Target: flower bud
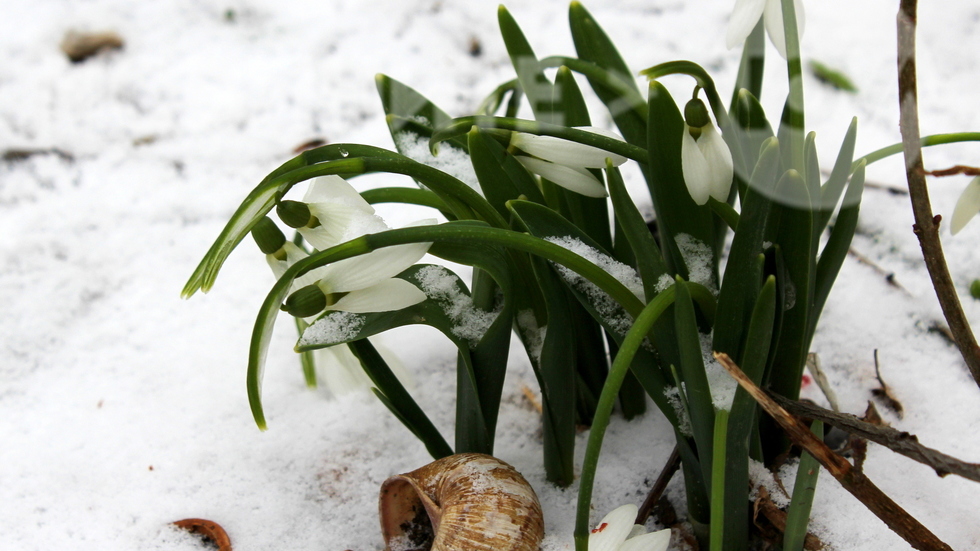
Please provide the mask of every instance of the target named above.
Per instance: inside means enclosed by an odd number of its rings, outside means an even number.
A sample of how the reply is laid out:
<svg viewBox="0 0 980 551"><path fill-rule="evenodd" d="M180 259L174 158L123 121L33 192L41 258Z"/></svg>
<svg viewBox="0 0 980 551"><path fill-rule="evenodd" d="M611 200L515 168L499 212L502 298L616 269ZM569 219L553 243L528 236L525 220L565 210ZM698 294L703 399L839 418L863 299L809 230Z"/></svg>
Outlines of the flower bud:
<svg viewBox="0 0 980 551"><path fill-rule="evenodd" d="M708 110L703 101L698 98L694 98L687 103L684 111L685 121L691 129L692 136L696 139L699 137L701 128L711 123Z"/></svg>
<svg viewBox="0 0 980 551"><path fill-rule="evenodd" d="M972 297L976 299L980 300L980 279L974 279L971 283L969 290Z"/></svg>
<svg viewBox="0 0 980 551"><path fill-rule="evenodd" d="M271 219L267 217L263 217L251 230L251 234L262 253L267 255L279 252L286 240L284 235L281 231Z"/></svg>
<svg viewBox="0 0 980 551"><path fill-rule="evenodd" d="M287 312L295 317L301 318L305 318L313 316L324 310L327 306L327 297L317 284L311 284L292 293L286 300L280 309Z"/></svg>
<svg viewBox="0 0 980 551"><path fill-rule="evenodd" d="M313 223L315 219L310 212L309 206L305 203L289 200L283 200L277 206L277 213L281 220L288 226L293 228L312 227Z"/></svg>

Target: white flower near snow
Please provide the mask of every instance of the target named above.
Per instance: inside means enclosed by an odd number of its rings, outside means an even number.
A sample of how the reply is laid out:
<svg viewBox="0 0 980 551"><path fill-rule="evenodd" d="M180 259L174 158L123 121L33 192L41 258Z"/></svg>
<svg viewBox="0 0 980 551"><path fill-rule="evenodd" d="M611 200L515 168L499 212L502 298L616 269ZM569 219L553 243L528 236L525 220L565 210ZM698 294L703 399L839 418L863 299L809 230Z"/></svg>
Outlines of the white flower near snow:
<svg viewBox="0 0 980 551"><path fill-rule="evenodd" d="M787 59L785 32L783 24L783 18L781 0L737 0L730 19L726 40L729 49L743 43L755 27L761 17L765 17L765 27L770 40L783 58ZM802 36L805 24L804 10L802 0L794 0L794 4L797 23L798 35Z"/></svg>
<svg viewBox="0 0 980 551"><path fill-rule="evenodd" d="M297 230L315 249L324 250L364 234L375 233L389 229L383 220L375 214L375 209L348 183L341 176L329 175L316 178L310 185L304 198L311 215L316 218L316 226L301 226Z"/></svg>
<svg viewBox="0 0 980 551"><path fill-rule="evenodd" d="M601 169L606 167L606 159L609 158L614 166L618 166L626 162L626 157L598 148L551 136L542 136L520 132L513 132L510 145L524 153L515 155L516 159L531 172L570 190L589 197L600 198L608 195L601 181L594 176L588 169ZM576 127L576 128L614 139L621 140L616 134L597 127Z"/></svg>
<svg viewBox="0 0 980 551"><path fill-rule="evenodd" d="M692 99L685 110L686 121L682 137L681 155L682 159L682 170L685 183L692 198L699 205L705 205L710 196L721 202L727 201L734 175L732 155L725 141L715 129L708 116L706 108L699 99Z"/></svg>
<svg viewBox="0 0 980 551"><path fill-rule="evenodd" d="M666 551L670 543L671 535L670 528L647 534L645 527L634 523L638 510L637 505L628 504L617 508L605 516L591 533L589 537L588 547L590 551Z"/></svg>
<svg viewBox="0 0 980 551"><path fill-rule="evenodd" d="M975 216L980 212L980 175L971 180L960 196L955 206L951 219L951 233L955 235Z"/></svg>

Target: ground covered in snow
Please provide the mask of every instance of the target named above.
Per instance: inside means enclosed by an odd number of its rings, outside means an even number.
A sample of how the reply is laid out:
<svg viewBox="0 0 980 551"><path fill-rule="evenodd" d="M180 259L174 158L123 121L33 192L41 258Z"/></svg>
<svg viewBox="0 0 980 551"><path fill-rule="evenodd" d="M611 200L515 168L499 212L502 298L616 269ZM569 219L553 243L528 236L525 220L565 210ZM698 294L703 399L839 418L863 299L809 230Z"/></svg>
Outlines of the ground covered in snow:
<svg viewBox="0 0 980 551"><path fill-rule="evenodd" d="M199 539L168 527L172 520L202 516L226 527L237 550L381 550L376 498L382 480L428 462L425 450L367 391L332 399L324 390L307 390L291 348L296 334L283 322L274 338L263 392L270 429L263 434L251 422L244 384L247 343L256 311L273 280L258 250L248 241L230 258L212 293L180 301L180 288L241 199L265 174L289 158L294 147L313 138L391 146L373 83L378 71L416 87L454 115L469 114L493 87L514 75L496 30L496 3L445 0L280 2L268 0L175 0L167 3L108 0L6 0L0 27L0 148L43 152L0 161L0 530L3 549L202 549ZM886 420L931 446L966 460L980 461L980 393L954 348L928 328L941 316L913 235L908 197L869 188L853 246L896 277L900 289L852 257L846 261L813 343L845 411L862 412L876 382L872 350L879 349L883 375L905 408L904 419L886 412ZM846 71L861 90L852 96L807 80L808 120L827 168L853 114L860 119L858 154L898 141L894 39L895 2L809 2L803 55ZM724 49L724 31L733 0L586 2L636 70L671 59L691 59L712 70L723 91L731 88L739 53ZM920 6L920 99L923 134L980 129L977 101L980 6L965 1ZM872 444L865 470L872 480L957 550L980 548L976 511L980 486L955 477L937 478L929 469ZM576 485L562 491L544 482L539 417L520 390L534 382L522 353L515 349L501 413L496 454L522 471L540 494L546 517L545 551L570 549ZM601 461L595 496L596 517L624 502L640 502L673 446L668 424L653 410L630 423L614 418ZM407 327L381 339L399 355L413 379L419 403L447 436L452 434L455 351L433 330ZM826 475L819 482L812 524L821 538L839 550L890 551L908 546ZM573 54L564 1L508 3L539 55ZM127 42L123 50L71 65L57 47L69 29L117 31ZM954 279L962 293L980 273L980 221L953 238L943 233ZM980 146L960 144L926 151L927 168L977 163ZM966 179L932 180L934 210L948 216ZM893 160L871 166L869 181L902 187L902 162ZM766 107L775 113L785 89L771 49ZM412 209L380 209L391 226L421 217ZM410 182L392 176L358 179L360 188ZM980 302L965 298L967 314L980 327ZM679 476L667 493L676 506L684 507ZM678 76L667 84L684 98L691 84ZM635 175L628 182L642 204L644 187ZM578 438L580 461L587 433Z"/></svg>

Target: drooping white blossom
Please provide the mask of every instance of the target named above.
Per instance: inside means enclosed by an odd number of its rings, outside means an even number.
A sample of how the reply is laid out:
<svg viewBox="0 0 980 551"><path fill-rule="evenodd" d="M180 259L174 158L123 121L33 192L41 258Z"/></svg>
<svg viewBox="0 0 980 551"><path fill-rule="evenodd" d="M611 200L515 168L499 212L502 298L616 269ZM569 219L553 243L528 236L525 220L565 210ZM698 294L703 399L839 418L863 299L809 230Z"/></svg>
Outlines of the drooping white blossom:
<svg viewBox="0 0 980 551"><path fill-rule="evenodd" d="M703 113L699 115L706 124L693 127L686 123L682 135L682 145L681 149L683 178L693 200L699 205L705 205L710 197L722 202L727 201L734 175L732 155L722 136L717 132L707 115L707 110L702 105ZM696 99L691 102L702 103Z"/></svg>
<svg viewBox="0 0 980 551"><path fill-rule="evenodd" d="M764 24L770 40L783 58L787 59L786 43L781 0L737 0L731 16L727 33L726 42L729 49L743 43L757 24L760 18L764 16ZM805 24L805 18L802 0L794 0L794 4L797 23L798 35L802 36Z"/></svg>
<svg viewBox="0 0 980 551"><path fill-rule="evenodd" d="M971 180L958 199L951 218L951 233L955 235L975 216L980 212L980 175Z"/></svg>
<svg viewBox="0 0 980 551"><path fill-rule="evenodd" d="M604 197L608 195L601 181L588 170L605 168L607 157L615 167L626 162L626 157L595 147L551 136L541 136L520 132L513 132L510 145L519 151L516 157L528 170L558 185L575 192L590 197ZM622 139L612 132L595 127L576 127L580 129L615 139Z"/></svg>

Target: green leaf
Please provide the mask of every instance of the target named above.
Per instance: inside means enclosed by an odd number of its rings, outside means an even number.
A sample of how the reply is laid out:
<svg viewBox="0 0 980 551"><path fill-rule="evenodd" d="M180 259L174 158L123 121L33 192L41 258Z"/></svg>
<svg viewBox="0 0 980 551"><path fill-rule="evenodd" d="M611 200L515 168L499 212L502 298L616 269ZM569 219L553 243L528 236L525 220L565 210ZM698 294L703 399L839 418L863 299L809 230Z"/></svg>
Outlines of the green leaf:
<svg viewBox="0 0 980 551"><path fill-rule="evenodd" d="M367 338L347 344L351 351L359 360L365 371L377 388L372 389L381 401L423 444L432 457L436 459L452 455L453 451L434 425L404 387L381 356Z"/></svg>
<svg viewBox="0 0 980 551"><path fill-rule="evenodd" d="M839 90L851 93L857 93L858 89L848 77L842 72L834 69L816 60L810 60L808 65L812 75L820 82Z"/></svg>
<svg viewBox="0 0 980 551"><path fill-rule="evenodd" d="M484 99L475 111L475 115L484 115L491 116L497 111L502 103L504 98L507 94L511 94L511 101L521 94L519 81L515 78L504 83L499 86Z"/></svg>
<svg viewBox="0 0 980 551"><path fill-rule="evenodd" d="M424 96L412 88L384 74L377 74L376 79L376 85L382 104L393 140L400 153L405 153L401 149L401 142L400 135L405 132L409 132L425 138L430 138L433 130L449 121L451 117ZM466 151L467 145L464 140L454 140L453 145Z"/></svg>
<svg viewBox="0 0 980 551"><path fill-rule="evenodd" d="M428 207L439 210L442 215L451 221L456 218L442 199L430 190L406 187L384 187L365 190L359 194L370 204L389 203L396 203L411 204Z"/></svg>
<svg viewBox="0 0 980 551"><path fill-rule="evenodd" d="M814 497L820 466L819 462L807 452L802 453L792 496L787 513L783 545L783 551L802 551L807 531L811 507ZM814 420L811 430L815 437L822 440L823 436L823 422Z"/></svg>
<svg viewBox="0 0 980 551"><path fill-rule="evenodd" d="M692 429L698 455L702 460L703 475L708 487L713 488L711 465L706 459L712 457L715 420L715 409L712 399L712 394L706 375L704 361L702 354L701 342L690 292L682 280L678 278L678 284L674 285L675 293L674 310L678 349L680 356L680 374L684 384L684 390L689 405Z"/></svg>
<svg viewBox="0 0 980 551"><path fill-rule="evenodd" d="M852 164L856 140L857 126L857 118L853 117L840 148L835 164L827 181L822 187L820 193L819 210L818 217L815 224L815 231L822 232L828 223L844 190L849 175L855 171L857 166Z"/></svg>
<svg viewBox="0 0 980 551"><path fill-rule="evenodd" d="M733 357L741 357L744 335L762 280L762 272L757 260L763 249L767 224L773 205L770 196L773 192L779 167L779 143L771 137L766 143L750 179L750 184L743 198L738 230L734 236L718 300L717 320L714 326L713 349Z"/></svg>
<svg viewBox="0 0 980 551"><path fill-rule="evenodd" d="M823 249L817 262L814 284L814 295L807 340L807 344L811 341L818 320L834 282L847 255L857 225L865 175L865 165L862 160L850 179L843 205L837 217L827 242Z"/></svg>
<svg viewBox="0 0 980 551"><path fill-rule="evenodd" d="M536 119L543 122L558 124L563 124L553 103L553 85L544 74L543 70L529 43L517 23L504 6L500 5L498 9L498 21L502 37L522 88Z"/></svg>
<svg viewBox="0 0 980 551"><path fill-rule="evenodd" d="M668 273L667 266L659 247L649 230L642 216L629 195L620 172L617 168L607 164L606 169L608 188L613 209L617 222L632 250L640 276L643 282L645 295L649 297L653 297L662 277Z"/></svg>
<svg viewBox="0 0 980 551"><path fill-rule="evenodd" d="M739 194L744 200L745 190L748 180L758 161L764 142L775 135L759 101L747 90L741 90L738 95L738 99L732 112L733 123L730 131L723 135L730 148L733 143L739 144L738 148L732 148L736 179L739 183ZM741 153L736 157L736 150Z"/></svg>
<svg viewBox="0 0 980 551"><path fill-rule="evenodd" d="M813 304L816 263L815 245L812 238L813 212L809 202L809 191L802 177L794 170L788 170L777 185L777 194L786 201L774 204L771 217L774 223L767 231L768 239L779 244L783 254L786 278L779 282L786 287L786 300L780 323L779 344L772 362L779 370L774 370L769 381L773 391L793 399L798 396L808 345L810 314Z"/></svg>
<svg viewBox="0 0 980 551"><path fill-rule="evenodd" d="M710 551L732 550L744 547L739 540L726 531L729 524L729 513L726 509L726 487L724 480L728 456L726 447L729 416L729 411L723 410L718 410L714 421L712 467L711 504ZM744 519L734 519L740 524L744 524Z"/></svg>
<svg viewBox="0 0 980 551"><path fill-rule="evenodd" d="M743 89L753 96L757 98L761 97L765 60L765 32L763 19L761 18L747 38L744 45L730 109L733 110Z"/></svg>

